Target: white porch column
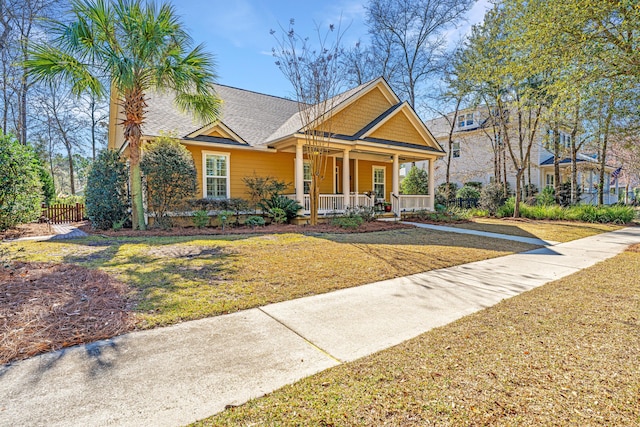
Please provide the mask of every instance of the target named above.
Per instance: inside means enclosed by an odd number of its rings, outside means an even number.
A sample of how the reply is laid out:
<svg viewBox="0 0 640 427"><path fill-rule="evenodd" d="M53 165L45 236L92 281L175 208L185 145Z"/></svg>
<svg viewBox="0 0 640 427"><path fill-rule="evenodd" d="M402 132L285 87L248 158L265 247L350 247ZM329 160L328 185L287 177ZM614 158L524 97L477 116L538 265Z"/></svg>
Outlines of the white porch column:
<svg viewBox="0 0 640 427"><path fill-rule="evenodd" d="M435 210L435 167L434 162L435 164L435 157L429 160L428 183L429 205L430 203L431 208Z"/></svg>
<svg viewBox="0 0 640 427"><path fill-rule="evenodd" d="M301 142L296 145L295 170L295 192L296 200L302 205L304 205L304 171L303 150L303 146Z"/></svg>
<svg viewBox="0 0 640 427"><path fill-rule="evenodd" d="M343 186L344 206L345 208L350 205L350 168L349 149L345 149L343 152Z"/></svg>
<svg viewBox="0 0 640 427"><path fill-rule="evenodd" d="M399 196L399 158L398 154L394 154L393 156L392 179L392 193L397 196Z"/></svg>
<svg viewBox="0 0 640 427"><path fill-rule="evenodd" d="M354 157L354 174L353 172L354 178L354 191L356 195L356 197L359 193L359 183L358 178L359 172L358 159Z"/></svg>

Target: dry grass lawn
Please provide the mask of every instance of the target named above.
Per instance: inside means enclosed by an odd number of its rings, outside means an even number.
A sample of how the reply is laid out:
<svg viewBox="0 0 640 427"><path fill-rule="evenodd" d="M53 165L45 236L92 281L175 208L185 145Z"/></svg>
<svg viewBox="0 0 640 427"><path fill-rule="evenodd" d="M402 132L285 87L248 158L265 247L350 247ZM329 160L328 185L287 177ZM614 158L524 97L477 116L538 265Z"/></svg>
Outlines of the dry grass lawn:
<svg viewBox="0 0 640 427"><path fill-rule="evenodd" d="M134 309L137 314L139 329L216 315L405 275L504 255L532 249L536 246L514 242L416 229L356 234L319 234L315 236L295 234L228 236L130 238L109 238L93 237L74 241L16 242L10 245L13 259L21 261L67 263L103 270L128 286L134 294L130 298L138 302Z"/></svg>
<svg viewBox="0 0 640 427"><path fill-rule="evenodd" d="M231 409L195 425L271 426L290 425L328 426L379 425L400 426L476 426L493 425L516 426L553 426L562 425L585 426L640 426L640 244L634 249L568 277L523 294L390 349L318 374L237 408Z"/></svg>
<svg viewBox="0 0 640 427"><path fill-rule="evenodd" d="M449 226L510 235L526 237L534 237L549 241L566 242L605 232L614 231L625 227L623 226L608 224L593 224L564 221L551 221L533 220L522 218L518 219L510 218L474 218L469 222L452 224Z"/></svg>

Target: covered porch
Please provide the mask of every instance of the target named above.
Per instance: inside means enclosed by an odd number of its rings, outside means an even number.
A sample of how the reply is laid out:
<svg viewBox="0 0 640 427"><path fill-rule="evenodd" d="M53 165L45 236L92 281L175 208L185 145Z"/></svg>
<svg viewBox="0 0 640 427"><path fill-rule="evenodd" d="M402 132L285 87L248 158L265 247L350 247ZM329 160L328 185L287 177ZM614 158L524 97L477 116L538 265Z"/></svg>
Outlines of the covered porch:
<svg viewBox="0 0 640 427"><path fill-rule="evenodd" d="M345 212L348 208L359 207L373 207L383 211L386 204L391 206L390 212L399 217L403 211L434 210L435 200L434 182L436 153L430 153L423 147L416 146L396 147L391 145L383 146L379 144L368 146L357 144L342 147L338 144L330 144L328 149L327 170L320 186L321 191L318 212L320 216ZM428 164L429 195L400 195L400 172L401 164L427 160ZM306 216L310 214L310 197L308 193L310 178L305 161L304 141L298 140L295 146L294 176L295 193L286 196L299 202L303 208L300 214Z"/></svg>

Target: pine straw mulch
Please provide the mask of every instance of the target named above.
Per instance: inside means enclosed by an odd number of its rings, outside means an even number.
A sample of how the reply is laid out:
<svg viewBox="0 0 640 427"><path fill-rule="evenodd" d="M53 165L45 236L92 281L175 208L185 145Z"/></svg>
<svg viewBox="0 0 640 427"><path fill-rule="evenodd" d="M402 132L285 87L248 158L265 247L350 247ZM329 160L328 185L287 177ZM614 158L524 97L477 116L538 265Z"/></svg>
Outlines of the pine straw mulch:
<svg viewBox="0 0 640 427"><path fill-rule="evenodd" d="M135 316L130 309L132 302L127 295L129 290L126 285L115 280L103 272L67 264L16 263L6 268L0 268L0 365L61 348L108 338L133 330L135 326Z"/></svg>
<svg viewBox="0 0 640 427"><path fill-rule="evenodd" d="M374 221L370 222L366 222L357 228L353 229L347 229L327 224L319 224L314 226L308 225L280 224L271 224L261 227L257 227L253 228L244 226L228 226L223 230L218 227L207 227L203 228L187 227L175 227L168 229L151 228L144 231L128 229L124 229L116 231L112 230L99 230L92 228L87 222L79 227L81 230L89 234L95 234L113 237L140 237L163 236L188 236L211 235L233 235L256 234L279 234L294 233L311 234L328 233L335 234L376 232L411 228L415 228L414 226L397 222L387 221Z"/></svg>
<svg viewBox="0 0 640 427"><path fill-rule="evenodd" d="M26 224L22 224L10 229L0 232L0 240L4 240L20 238L25 237L46 236L55 234L50 224L46 223L30 223Z"/></svg>

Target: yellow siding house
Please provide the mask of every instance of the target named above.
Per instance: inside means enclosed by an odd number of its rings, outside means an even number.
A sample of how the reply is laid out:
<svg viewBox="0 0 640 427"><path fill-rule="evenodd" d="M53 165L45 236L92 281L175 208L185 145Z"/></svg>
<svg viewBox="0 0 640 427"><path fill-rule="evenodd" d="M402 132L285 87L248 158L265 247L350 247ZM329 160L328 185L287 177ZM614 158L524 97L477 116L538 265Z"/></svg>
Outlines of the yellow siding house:
<svg viewBox="0 0 640 427"><path fill-rule="evenodd" d="M400 101L383 78L379 78L337 95L330 116L333 123L331 133L324 138L323 145L329 148L329 158L325 178L321 184L320 214L341 211L350 206L372 205L377 202L386 201L391 203L396 214L406 210L434 208L434 162L444 155L444 151L408 103ZM293 184L289 196L304 206L303 216L309 212L308 169L305 165L304 130L297 102L282 98L217 84L216 90L223 103L222 115L219 121L205 126L198 125L193 118L177 109L169 94L149 94L147 101L147 118L142 128L144 142L150 142L162 133L174 133L192 154L198 172L199 192L201 197L218 198L247 197L244 176L272 176ZM422 196L399 195L399 164L426 160L429 165L429 195ZM127 150L120 125L122 117L117 103L113 99L110 108L109 148Z"/></svg>

